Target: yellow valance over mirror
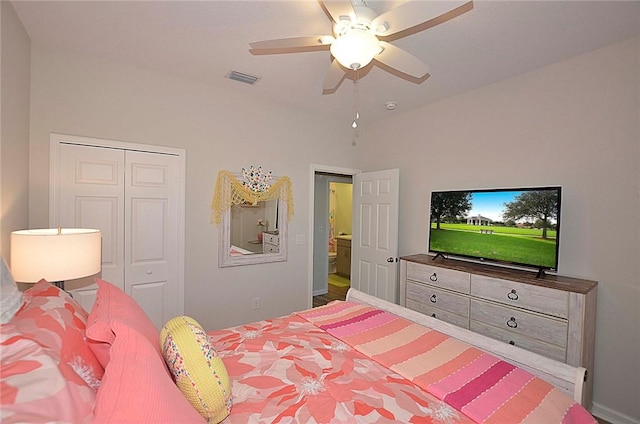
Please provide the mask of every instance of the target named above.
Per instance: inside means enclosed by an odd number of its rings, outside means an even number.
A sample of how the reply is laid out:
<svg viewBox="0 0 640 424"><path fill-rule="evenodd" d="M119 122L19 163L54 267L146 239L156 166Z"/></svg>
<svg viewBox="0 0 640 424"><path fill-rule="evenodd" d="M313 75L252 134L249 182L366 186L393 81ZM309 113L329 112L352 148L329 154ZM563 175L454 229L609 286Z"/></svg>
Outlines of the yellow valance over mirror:
<svg viewBox="0 0 640 424"><path fill-rule="evenodd" d="M278 199L287 203L287 220L290 221L294 213L292 189L289 177L281 177L274 183L267 187L263 187L258 191L253 190L245 186L244 183L228 171L222 169L218 174L215 188L214 197L211 206L212 211L211 222L213 223L220 224L222 219L222 213L235 204L245 204L256 205L258 202Z"/></svg>

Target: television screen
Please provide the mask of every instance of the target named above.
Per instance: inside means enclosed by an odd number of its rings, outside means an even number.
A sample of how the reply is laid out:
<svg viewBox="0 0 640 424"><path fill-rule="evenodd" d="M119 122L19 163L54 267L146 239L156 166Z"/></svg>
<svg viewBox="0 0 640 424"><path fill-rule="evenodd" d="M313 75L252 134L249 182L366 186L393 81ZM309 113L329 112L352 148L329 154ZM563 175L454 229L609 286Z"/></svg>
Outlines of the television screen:
<svg viewBox="0 0 640 424"><path fill-rule="evenodd" d="M538 187L533 188L477 190L435 191L431 193L429 248L430 252L494 262L532 267L542 270L557 270L558 262L561 195L561 187Z"/></svg>

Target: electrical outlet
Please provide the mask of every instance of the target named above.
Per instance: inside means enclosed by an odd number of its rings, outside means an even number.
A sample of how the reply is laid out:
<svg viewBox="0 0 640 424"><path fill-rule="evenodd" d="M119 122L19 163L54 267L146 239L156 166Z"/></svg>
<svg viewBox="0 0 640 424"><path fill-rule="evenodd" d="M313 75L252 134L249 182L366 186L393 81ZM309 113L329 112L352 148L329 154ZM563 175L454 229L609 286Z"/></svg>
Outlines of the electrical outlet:
<svg viewBox="0 0 640 424"><path fill-rule="evenodd" d="M252 308L253 310L257 310L260 309L260 298L258 297L254 298L253 297L252 304Z"/></svg>
<svg viewBox="0 0 640 424"><path fill-rule="evenodd" d="M296 237L296 245L304 245L306 241L305 239L305 235L303 234L297 234Z"/></svg>

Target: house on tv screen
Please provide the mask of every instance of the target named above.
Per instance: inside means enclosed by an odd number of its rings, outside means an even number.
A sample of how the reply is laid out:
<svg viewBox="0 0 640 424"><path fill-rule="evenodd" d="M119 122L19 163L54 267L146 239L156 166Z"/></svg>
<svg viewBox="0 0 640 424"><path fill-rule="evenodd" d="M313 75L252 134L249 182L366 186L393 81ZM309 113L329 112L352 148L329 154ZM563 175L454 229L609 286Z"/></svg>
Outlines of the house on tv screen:
<svg viewBox="0 0 640 424"><path fill-rule="evenodd" d="M467 224L470 225L474 225L487 226L492 224L493 220L489 218L485 217L481 215L475 215L477 216L467 217Z"/></svg>

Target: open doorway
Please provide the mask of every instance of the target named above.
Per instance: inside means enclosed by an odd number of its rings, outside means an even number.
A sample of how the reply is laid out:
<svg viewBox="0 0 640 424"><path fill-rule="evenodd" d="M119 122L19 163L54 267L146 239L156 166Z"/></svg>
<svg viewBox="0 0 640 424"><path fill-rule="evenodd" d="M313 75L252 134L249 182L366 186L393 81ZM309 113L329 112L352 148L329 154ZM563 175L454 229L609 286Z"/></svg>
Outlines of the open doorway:
<svg viewBox="0 0 640 424"><path fill-rule="evenodd" d="M313 176L313 236L312 306L316 307L327 303L333 300L343 300L350 285L350 248L352 229L352 175L358 172L354 170L338 170L316 169Z"/></svg>
<svg viewBox="0 0 640 424"><path fill-rule="evenodd" d="M398 261L399 169L391 169L367 172L311 165L310 180L310 226L309 261L312 265L309 269L308 287L309 293L309 307L313 306L313 296L323 293L325 284L328 290L328 204L329 187L328 179L334 177L350 177L353 186L352 225L353 234L351 244L350 287L391 302L398 302Z"/></svg>

